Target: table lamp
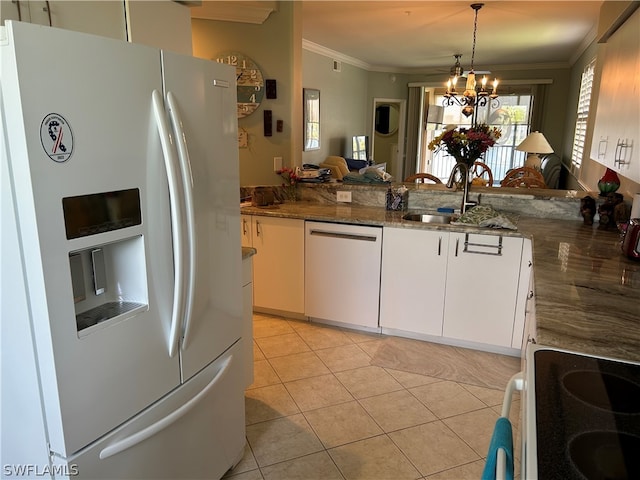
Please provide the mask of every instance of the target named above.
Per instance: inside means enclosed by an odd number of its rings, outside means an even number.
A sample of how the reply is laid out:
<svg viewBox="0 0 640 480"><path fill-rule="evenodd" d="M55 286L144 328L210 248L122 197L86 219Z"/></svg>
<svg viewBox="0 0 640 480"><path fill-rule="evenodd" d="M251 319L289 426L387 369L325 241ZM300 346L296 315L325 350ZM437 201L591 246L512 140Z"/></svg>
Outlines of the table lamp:
<svg viewBox="0 0 640 480"><path fill-rule="evenodd" d="M554 153L552 148L542 133L536 131L529 134L516 148L516 150L521 151L528 152L528 155L524 165L525 166L534 168L539 171L541 170L541 159L538 154L545 154Z"/></svg>

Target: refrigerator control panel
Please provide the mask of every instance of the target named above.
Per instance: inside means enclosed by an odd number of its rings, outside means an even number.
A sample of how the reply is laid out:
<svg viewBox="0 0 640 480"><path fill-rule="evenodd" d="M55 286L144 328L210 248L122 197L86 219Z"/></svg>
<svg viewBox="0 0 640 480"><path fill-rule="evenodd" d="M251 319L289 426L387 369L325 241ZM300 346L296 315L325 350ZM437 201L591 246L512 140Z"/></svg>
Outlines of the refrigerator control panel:
<svg viewBox="0 0 640 480"><path fill-rule="evenodd" d="M140 202L140 189L130 189L62 198L67 240L73 239L141 224L142 218Z"/></svg>

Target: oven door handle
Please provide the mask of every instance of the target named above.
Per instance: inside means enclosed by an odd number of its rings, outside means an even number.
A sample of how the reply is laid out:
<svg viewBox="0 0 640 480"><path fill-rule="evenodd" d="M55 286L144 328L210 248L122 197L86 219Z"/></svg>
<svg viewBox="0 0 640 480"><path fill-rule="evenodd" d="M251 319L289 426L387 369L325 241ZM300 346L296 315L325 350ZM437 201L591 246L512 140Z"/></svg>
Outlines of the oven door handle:
<svg viewBox="0 0 640 480"><path fill-rule="evenodd" d="M512 376L507 385L505 392L501 413L501 417L508 418L512 403L514 391L522 391L524 387L524 372L518 372ZM498 449L497 454L496 476L496 480L503 480L507 478L507 457L505 451L502 449ZM511 478L513 478L513 472L511 472Z"/></svg>

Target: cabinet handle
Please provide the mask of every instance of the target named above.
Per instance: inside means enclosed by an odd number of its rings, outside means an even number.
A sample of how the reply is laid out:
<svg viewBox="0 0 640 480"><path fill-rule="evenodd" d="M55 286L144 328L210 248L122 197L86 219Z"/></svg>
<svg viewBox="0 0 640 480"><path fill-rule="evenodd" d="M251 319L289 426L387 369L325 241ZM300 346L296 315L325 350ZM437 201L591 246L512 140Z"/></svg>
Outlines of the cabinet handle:
<svg viewBox="0 0 640 480"><path fill-rule="evenodd" d="M601 138L599 142L598 149L598 156L599 158L603 158L605 157L608 143L608 137L604 138Z"/></svg>
<svg viewBox="0 0 640 480"><path fill-rule="evenodd" d="M243 219L243 235L247 236L247 220L245 219Z"/></svg>
<svg viewBox="0 0 640 480"><path fill-rule="evenodd" d="M442 237L439 237L438 244L438 256L441 256L441 249Z"/></svg>
<svg viewBox="0 0 640 480"><path fill-rule="evenodd" d="M260 236L261 233L260 224L257 220L256 223L256 235L259 236Z"/></svg>
<svg viewBox="0 0 640 480"><path fill-rule="evenodd" d="M467 253L500 256L502 255L502 247L503 237L501 236L498 237L498 245L485 244L477 243L473 243L469 242L469 234L465 234L465 239L464 248L463 252ZM498 250L495 252L489 252L473 250L470 250L469 247L475 247L494 248Z"/></svg>
<svg viewBox="0 0 640 480"><path fill-rule="evenodd" d="M528 261L528 267L531 267L532 265L532 261Z"/></svg>
<svg viewBox="0 0 640 480"><path fill-rule="evenodd" d="M527 299L532 299L534 297L534 293L532 290L528 292Z"/></svg>
<svg viewBox="0 0 640 480"><path fill-rule="evenodd" d="M459 242L459 238L456 238L455 255L456 258L458 256Z"/></svg>
<svg viewBox="0 0 640 480"><path fill-rule="evenodd" d="M327 231L317 230L311 230L309 235L314 235L334 238L338 238L358 240L375 242L378 238L376 236L361 234L348 234L344 233Z"/></svg>
<svg viewBox="0 0 640 480"><path fill-rule="evenodd" d="M618 139L615 152L614 159L614 165L625 165L629 163L626 159L626 149L630 147L633 144L628 142L628 139Z"/></svg>

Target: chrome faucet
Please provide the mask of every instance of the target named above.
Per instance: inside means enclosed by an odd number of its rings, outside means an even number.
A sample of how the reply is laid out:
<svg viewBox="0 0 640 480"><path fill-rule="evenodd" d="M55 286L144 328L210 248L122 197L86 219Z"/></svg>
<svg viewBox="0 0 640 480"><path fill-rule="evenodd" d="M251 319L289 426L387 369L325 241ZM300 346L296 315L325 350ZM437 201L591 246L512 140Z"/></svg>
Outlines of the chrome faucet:
<svg viewBox="0 0 640 480"><path fill-rule="evenodd" d="M467 207L471 207L477 205L477 202L471 201L470 202L468 198L470 181L469 183L469 176L470 172L467 164L463 162L457 162L453 168L447 183L447 188L451 188L454 186L456 175L456 173L458 170L463 181L463 193L461 207L461 214L465 214Z"/></svg>

